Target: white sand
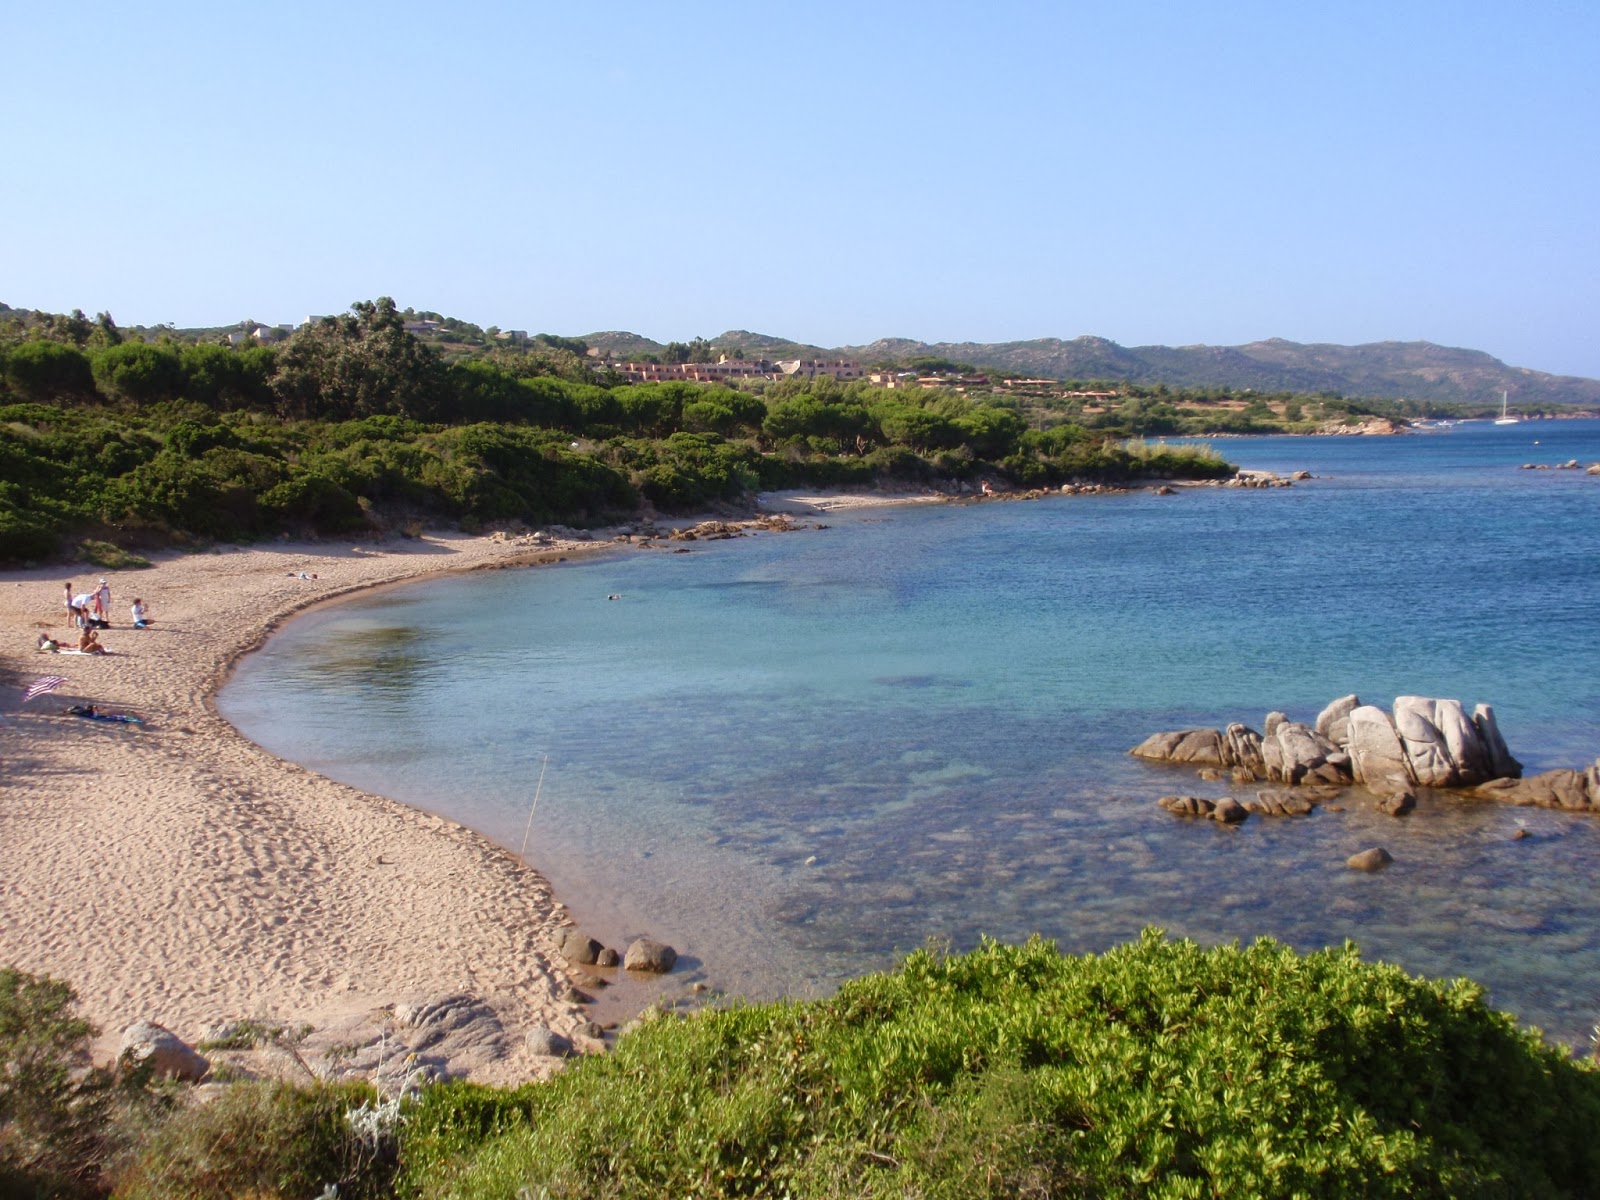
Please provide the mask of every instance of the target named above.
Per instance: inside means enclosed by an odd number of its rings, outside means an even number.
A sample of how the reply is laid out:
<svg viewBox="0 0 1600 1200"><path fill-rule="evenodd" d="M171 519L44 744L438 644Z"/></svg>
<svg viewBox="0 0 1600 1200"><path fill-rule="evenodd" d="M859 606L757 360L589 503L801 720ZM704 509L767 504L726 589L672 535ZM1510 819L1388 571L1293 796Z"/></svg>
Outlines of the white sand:
<svg viewBox="0 0 1600 1200"><path fill-rule="evenodd" d="M460 826L314 775L253 745L216 714L211 699L233 661L297 609L355 589L437 573L527 561L531 545L506 538L457 536L372 545L300 544L161 557L155 569L107 573L113 590L112 628L101 634L107 657L37 653L36 638L43 627L67 636L62 582L86 591L102 572L56 568L0 572L0 963L65 979L79 992L81 1012L102 1028L97 1055L109 1057L125 1025L150 1018L191 1040L217 1018L254 1017L327 1026L402 1003L466 992L490 1006L507 1031L497 1061L465 1060L452 1066L487 1080L526 1078L549 1065L522 1050L522 1031L538 1023L569 1034L587 1017L568 997L573 982L550 940L562 914L546 882L509 853ZM144 726L107 724L59 714L74 702L140 714ZM67 677L59 691L21 705L22 686L48 673ZM148 631L131 629L127 606L137 594L157 622ZM598 548L570 543L556 552Z"/></svg>

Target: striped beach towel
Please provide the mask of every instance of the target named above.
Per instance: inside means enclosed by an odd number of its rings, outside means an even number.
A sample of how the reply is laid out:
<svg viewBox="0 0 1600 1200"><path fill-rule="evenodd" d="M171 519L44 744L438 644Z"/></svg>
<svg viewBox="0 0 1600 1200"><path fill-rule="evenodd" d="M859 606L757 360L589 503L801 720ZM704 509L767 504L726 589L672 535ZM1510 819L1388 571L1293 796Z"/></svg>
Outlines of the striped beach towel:
<svg viewBox="0 0 1600 1200"><path fill-rule="evenodd" d="M50 675L38 679L27 688L23 697L23 704L38 696L54 691L66 682L66 678L59 675Z"/></svg>

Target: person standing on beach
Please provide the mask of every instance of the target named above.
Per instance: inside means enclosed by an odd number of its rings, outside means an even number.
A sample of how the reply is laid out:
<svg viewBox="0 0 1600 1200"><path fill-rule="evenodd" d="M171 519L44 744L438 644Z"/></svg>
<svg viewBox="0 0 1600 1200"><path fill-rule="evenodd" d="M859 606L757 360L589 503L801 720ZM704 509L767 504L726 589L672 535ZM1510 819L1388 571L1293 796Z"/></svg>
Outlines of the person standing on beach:
<svg viewBox="0 0 1600 1200"><path fill-rule="evenodd" d="M98 620L109 625L109 615L111 603L111 593L107 579L103 577L99 581L99 588L94 594L94 601L95 615Z"/></svg>
<svg viewBox="0 0 1600 1200"><path fill-rule="evenodd" d="M75 626L79 624L78 609L74 601L71 581L64 583L65 593L65 604L69 622Z"/></svg>

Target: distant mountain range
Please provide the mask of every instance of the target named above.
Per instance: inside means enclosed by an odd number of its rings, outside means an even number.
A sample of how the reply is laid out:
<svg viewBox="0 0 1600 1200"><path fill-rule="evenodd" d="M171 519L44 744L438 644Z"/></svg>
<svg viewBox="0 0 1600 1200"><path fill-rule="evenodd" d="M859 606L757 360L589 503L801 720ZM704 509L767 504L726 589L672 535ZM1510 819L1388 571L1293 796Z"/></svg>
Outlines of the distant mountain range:
<svg viewBox="0 0 1600 1200"><path fill-rule="evenodd" d="M869 363L936 357L969 364L991 372L1058 379L1107 380L1186 387L1222 387L1270 392L1335 393L1351 398L1368 397L1456 404L1498 405L1501 390L1509 393L1512 405L1527 408L1550 406L1600 407L1600 380L1556 375L1510 366L1485 353L1422 342L1382 342L1359 345L1301 344L1275 338L1239 346L1125 347L1104 338L1086 336L1068 340L1052 338L1000 343L928 343L905 339L881 339L866 345L825 348L735 329L708 340L721 349L751 357L842 357ZM661 352L663 345L629 332L601 332L585 336L586 343L624 358Z"/></svg>

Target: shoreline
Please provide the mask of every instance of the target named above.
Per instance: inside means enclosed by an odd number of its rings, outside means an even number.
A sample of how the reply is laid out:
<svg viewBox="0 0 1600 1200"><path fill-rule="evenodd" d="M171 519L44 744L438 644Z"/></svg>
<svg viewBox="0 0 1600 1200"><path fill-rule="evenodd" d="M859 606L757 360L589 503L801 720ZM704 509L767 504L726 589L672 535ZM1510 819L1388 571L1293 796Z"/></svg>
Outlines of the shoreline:
<svg viewBox="0 0 1600 1200"><path fill-rule="evenodd" d="M405 541L342 545L301 542L158 556L152 569L104 573L114 589L106 656L38 654L30 644L40 630L66 633L60 583L84 568L55 566L0 572L0 621L10 633L0 663L6 688L0 701L0 964L64 979L78 992L80 1013L99 1027L95 1059L114 1057L123 1028L146 1018L193 1042L217 1022L238 1018L314 1030L309 1045L361 1042L373 1036L432 1045L431 1066L487 1082L510 1082L547 1074L553 1061L527 1050L525 1032L540 1025L580 1042L590 1017L552 937L567 915L544 878L509 850L449 820L327 779L258 747L219 715L214 699L240 659L305 610L379 587L469 570L541 565L613 548L613 543L444 534ZM451 998L476 1013L476 1033L439 1043L440 1027L397 1030L407 1015ZM85 704L142 715L143 725L109 724L60 715L66 705ZM65 677L58 690L22 705L22 687L49 673ZM134 630L124 614L137 594L156 620L150 629Z"/></svg>
<svg viewBox="0 0 1600 1200"><path fill-rule="evenodd" d="M229 1058L230 1067L286 1076L371 1074L374 1054L342 1055L350 1044L418 1046L435 1071L488 1083L516 1083L548 1074L556 1061L527 1050L526 1033L542 1026L591 1051L600 1045L592 1022L621 1000L588 1009L594 978L560 956L553 936L572 921L546 878L508 847L446 817L329 779L253 743L219 713L215 699L239 663L298 615L375 590L475 570L524 569L639 548L639 539L597 530L592 538L446 533L359 543L279 542L155 554L150 568L113 571L69 563L0 572L0 798L0 965L63 979L78 993L78 1013L96 1025L95 1061L114 1059L125 1027L149 1019L194 1045L222 1022L242 1020L309 1032L290 1048L293 1065ZM40 631L68 634L60 584L79 590L104 574L114 591L104 657L39 653L31 645ZM764 496L757 513L780 516L949 500L940 494ZM138 714L143 725L110 724L61 715L73 703ZM406 1021L412 1013L469 1009L453 1031ZM65 677L59 689L22 704L23 688L47 674ZM149 629L133 630L126 606L139 595L155 620ZM657 521L659 529L693 529L704 517Z"/></svg>

